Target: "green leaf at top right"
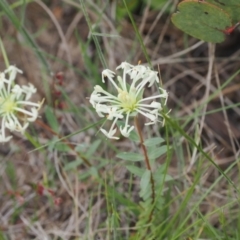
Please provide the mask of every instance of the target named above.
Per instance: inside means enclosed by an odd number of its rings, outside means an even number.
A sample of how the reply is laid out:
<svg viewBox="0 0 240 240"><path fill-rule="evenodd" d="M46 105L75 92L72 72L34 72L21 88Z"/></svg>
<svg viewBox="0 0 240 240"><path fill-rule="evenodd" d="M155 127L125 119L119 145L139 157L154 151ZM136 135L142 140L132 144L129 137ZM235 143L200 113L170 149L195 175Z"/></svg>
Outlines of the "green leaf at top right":
<svg viewBox="0 0 240 240"><path fill-rule="evenodd" d="M194 37L208 42L219 43L225 41L226 30L232 26L233 26L233 22L231 16L232 15L218 6L203 0L186 0L178 4L178 12L173 14L171 19L175 26L176 26L183 31ZM214 0L208 0L214 2ZM216 2L220 3L220 0Z"/></svg>
<svg viewBox="0 0 240 240"><path fill-rule="evenodd" d="M206 0L203 2L209 3L215 5L224 11L228 14L232 21L233 26L234 25L240 21L240 0Z"/></svg>

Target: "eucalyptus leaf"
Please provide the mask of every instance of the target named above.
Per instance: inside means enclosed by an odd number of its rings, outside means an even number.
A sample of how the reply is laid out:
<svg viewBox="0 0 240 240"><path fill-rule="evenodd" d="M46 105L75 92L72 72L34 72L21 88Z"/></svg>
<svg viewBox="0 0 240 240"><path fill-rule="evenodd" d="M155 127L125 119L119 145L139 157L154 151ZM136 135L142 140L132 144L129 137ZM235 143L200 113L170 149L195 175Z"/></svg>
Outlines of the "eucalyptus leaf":
<svg viewBox="0 0 240 240"><path fill-rule="evenodd" d="M225 35L224 30L233 25L232 20L228 13L218 6L209 3L205 1L191 0L186 0L178 3L178 12L173 14L171 19L175 26L176 26L183 31L194 37L208 42L219 43L225 41Z"/></svg>
<svg viewBox="0 0 240 240"><path fill-rule="evenodd" d="M205 0L205 2L215 5L224 11L229 15L232 20L233 25L240 21L240 1L238 0Z"/></svg>

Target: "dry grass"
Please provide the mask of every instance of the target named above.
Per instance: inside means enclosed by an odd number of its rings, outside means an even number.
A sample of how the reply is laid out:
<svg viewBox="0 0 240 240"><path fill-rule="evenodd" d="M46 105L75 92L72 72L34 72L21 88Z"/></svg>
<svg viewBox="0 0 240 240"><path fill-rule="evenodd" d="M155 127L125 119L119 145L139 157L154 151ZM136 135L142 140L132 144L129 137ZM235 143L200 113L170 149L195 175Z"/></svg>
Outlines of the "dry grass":
<svg viewBox="0 0 240 240"><path fill-rule="evenodd" d="M0 229L3 235L13 240L28 239L108 239L109 227L106 223L108 209L111 204L111 197L106 196L106 183L115 187L120 194L138 202L138 179L132 179L124 166L124 162L115 159L115 150L137 150L137 146L125 139L112 143L107 142L99 135L95 136L94 128L74 134L67 140L85 153L93 144L97 144L96 139L102 141L93 153L86 156L92 165L98 168L102 181L97 178L89 167L83 164L75 150L65 150L53 144L54 135L47 129L35 124L29 131L33 137L33 141L16 134L13 141L0 147L1 160L0 167L1 182L0 187ZM162 80L170 95L168 106L172 110L171 114L181 124L187 123L184 130L193 137L223 171L239 158L239 145L240 131L239 127L240 109L232 104L240 103L240 94L239 87L240 75L236 76L224 89L217 91L239 68L239 50L235 50L232 42L235 37L229 36L225 44L214 46L185 36L171 24L169 14L152 10L146 7L140 12L136 12L134 17L155 70L160 66ZM1 16L1 36L10 62L24 71L24 75L18 78L19 83L32 82L38 89L38 99L46 98L46 88L49 95L45 105L53 106L54 97L51 91L56 80L55 75L61 71L64 75L63 89L67 97L59 100L65 103L64 111L55 107L54 112L59 125L57 129L59 135L64 136L71 134L98 120L94 113L89 109L89 103L86 97L90 95L93 85L100 81L100 73L105 66L101 65L94 42L89 37L89 30L83 12L75 7L72 1L49 1L45 3L37 0L26 5L24 16L25 26L34 38L43 54L47 58L51 72L44 72L41 65L34 52L6 16ZM219 176L218 170L213 166L193 147L181 136L173 133L171 140L174 152L168 172L177 182L172 189L171 197L180 196L193 184L195 175L200 164L202 177L196 187L194 196L188 204L189 210L212 185L211 193L201 202L199 210L208 220L216 229L220 224L220 212L213 212L236 198L234 193L224 178L213 186ZM89 4L86 8L96 33L117 35L117 37L102 36L98 37L108 69L115 69L120 62L131 59L133 63L145 60L131 24L126 17L119 22L114 20L114 3L108 6ZM122 236L128 236L129 232L134 233L135 216L124 209L123 204L117 207L120 220L120 225L118 229ZM235 184L239 183L238 164L227 174ZM224 218L231 220L231 215L238 211L237 205L223 211ZM179 205L177 200L173 205L170 214L174 214ZM41 121L49 125L43 108ZM157 127L145 132L150 136L158 131ZM20 18L22 13L19 7L15 11ZM171 1L172 11L176 5L176 1ZM2 58L0 68L4 70L4 63ZM196 216L194 214L189 221L193 223ZM71 168L70 163L80 162ZM41 185L45 188L44 193L40 191ZM235 35L239 38L240 32L236 31ZM46 148L37 148L46 144ZM200 112L195 110L202 106ZM54 191L52 195L47 189ZM61 199L59 204L54 202ZM158 162L164 162L163 158Z"/></svg>

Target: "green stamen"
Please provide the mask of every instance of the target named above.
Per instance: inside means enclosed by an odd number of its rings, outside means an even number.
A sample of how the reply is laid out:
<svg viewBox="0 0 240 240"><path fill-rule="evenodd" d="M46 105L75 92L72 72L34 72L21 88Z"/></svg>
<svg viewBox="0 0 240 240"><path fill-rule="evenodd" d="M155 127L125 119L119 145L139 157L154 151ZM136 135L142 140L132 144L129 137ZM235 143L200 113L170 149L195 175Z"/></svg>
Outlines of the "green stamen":
<svg viewBox="0 0 240 240"><path fill-rule="evenodd" d="M121 107L127 112L131 111L130 112L134 111L136 104L136 100L135 96L130 95L129 93L125 91L119 90L118 98L121 102Z"/></svg>

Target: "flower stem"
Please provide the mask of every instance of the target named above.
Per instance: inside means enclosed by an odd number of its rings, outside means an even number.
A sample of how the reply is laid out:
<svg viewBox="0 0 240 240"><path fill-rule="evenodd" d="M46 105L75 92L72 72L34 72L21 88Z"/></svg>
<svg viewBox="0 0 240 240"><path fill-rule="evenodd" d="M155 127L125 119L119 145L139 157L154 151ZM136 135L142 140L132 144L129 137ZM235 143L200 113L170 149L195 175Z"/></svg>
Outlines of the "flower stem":
<svg viewBox="0 0 240 240"><path fill-rule="evenodd" d="M138 118L137 116L134 118L135 126L137 129L140 140L140 144L143 151L145 163L147 168L151 173L150 177L150 181L152 190L152 204L154 204L155 200L155 183L153 177L152 169L151 168L150 161L148 157L146 146L144 145L144 141L143 137L139 124ZM153 210L150 215L150 220L152 215Z"/></svg>

